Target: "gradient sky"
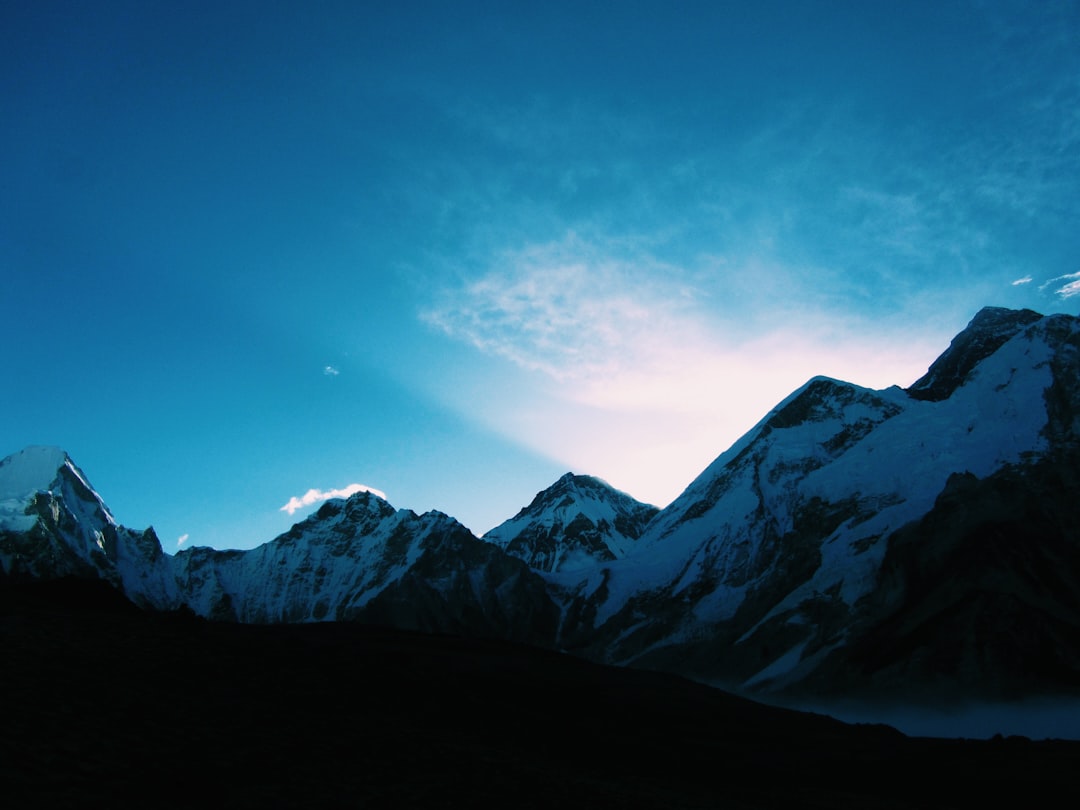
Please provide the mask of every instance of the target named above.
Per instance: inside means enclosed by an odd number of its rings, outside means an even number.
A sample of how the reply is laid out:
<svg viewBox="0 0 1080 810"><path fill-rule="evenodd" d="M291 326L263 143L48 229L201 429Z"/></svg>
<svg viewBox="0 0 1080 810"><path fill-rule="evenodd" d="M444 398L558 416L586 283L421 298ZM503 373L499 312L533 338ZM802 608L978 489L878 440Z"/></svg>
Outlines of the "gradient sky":
<svg viewBox="0 0 1080 810"><path fill-rule="evenodd" d="M245 548L271 539L315 507L304 495L365 486L383 491L395 507L449 512L479 534L509 517L566 470L597 475L638 498L663 506L782 397L817 373L872 387L911 384L984 304L1076 313L1080 297L1080 10L1078 2L546 2L526 11L498 3L38 1L0 5L0 347L0 457L33 443L64 446L125 526L154 526L169 553L186 544Z"/></svg>

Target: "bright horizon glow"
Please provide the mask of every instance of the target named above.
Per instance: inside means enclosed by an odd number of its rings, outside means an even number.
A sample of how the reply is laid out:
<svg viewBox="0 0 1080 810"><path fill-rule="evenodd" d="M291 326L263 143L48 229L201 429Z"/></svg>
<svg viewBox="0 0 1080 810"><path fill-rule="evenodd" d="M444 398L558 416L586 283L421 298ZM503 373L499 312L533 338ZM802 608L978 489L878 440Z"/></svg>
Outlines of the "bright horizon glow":
<svg viewBox="0 0 1080 810"><path fill-rule="evenodd" d="M500 257L497 268L457 290L443 290L441 305L422 313L422 319L451 337L548 380L549 401L539 413L527 407L505 409L488 421L507 438L522 437L531 449L587 471L644 500L665 506L692 480L671 477L670 470L700 471L808 378L825 375L875 388L912 384L947 345L951 334L932 342L920 335L915 343L892 334L865 337L856 327L814 322L813 314L792 312L779 323L756 329L724 329L715 317L710 291L683 278L694 277L638 251L633 262L619 260L570 233L563 241ZM543 422L553 421L558 429L545 431ZM456 404L463 412L470 406L467 399Z"/></svg>
<svg viewBox="0 0 1080 810"><path fill-rule="evenodd" d="M90 477L120 522L190 545L244 548L271 540L319 504L312 483L372 481L394 494L396 508L446 511L479 535L511 516L568 470L597 476L641 500L664 506L792 390L819 374L874 388L912 384L983 305L1075 313L1080 294L1080 50L1080 8L1073 4L917 2L898 7L851 2L635 4L576 2L494 10L487 4L277 4L192 2L177 7L104 0L91 4L23 4L4 11L0 34L0 95L7 123L0 135L0 271L4 277L2 456L39 442L63 446Z"/></svg>

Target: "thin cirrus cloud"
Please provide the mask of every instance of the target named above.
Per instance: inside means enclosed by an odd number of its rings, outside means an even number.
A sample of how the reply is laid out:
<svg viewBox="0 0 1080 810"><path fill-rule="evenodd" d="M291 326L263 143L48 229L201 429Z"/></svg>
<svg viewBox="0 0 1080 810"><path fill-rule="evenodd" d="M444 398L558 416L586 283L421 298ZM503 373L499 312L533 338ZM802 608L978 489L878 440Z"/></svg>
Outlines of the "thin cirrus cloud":
<svg viewBox="0 0 1080 810"><path fill-rule="evenodd" d="M621 255L620 245L584 239L572 233L560 241L502 253L488 272L457 288L444 290L438 303L421 314L422 319L449 336L562 384L567 395L607 408L619 402L655 407L667 400L672 408L684 403L686 392L701 388L700 377L723 367L745 369L766 359L773 366L802 365L801 359L864 353L836 342L839 330L811 306L791 307L813 293L790 268L757 262L727 264L722 260L702 260L708 272L674 266L638 249L631 259ZM742 313L742 302L756 295L770 295L779 302L766 323ZM653 384L659 379L671 384L681 377L679 390Z"/></svg>
<svg viewBox="0 0 1080 810"><path fill-rule="evenodd" d="M342 498L347 498L360 492L368 492L386 501L386 495L380 490L357 483L352 483L341 489L321 490L313 488L308 490L303 496L298 497L294 496L279 510L291 515L302 508L331 499Z"/></svg>
<svg viewBox="0 0 1080 810"><path fill-rule="evenodd" d="M183 546L188 540L190 536L188 533L186 533L178 537L176 544L178 548Z"/></svg>
<svg viewBox="0 0 1080 810"><path fill-rule="evenodd" d="M492 271L456 289L445 290L439 303L421 314L422 319L452 337L467 342L480 351L501 357L529 371L538 371L558 382L606 379L643 360L648 345L677 323L693 297L692 290L670 278L676 268L669 268L668 279L662 284L653 279L662 269L657 261L641 259L633 265L608 255L571 233L561 242L504 252L493 264Z"/></svg>
<svg viewBox="0 0 1080 810"><path fill-rule="evenodd" d="M1069 299L1080 294L1080 271L1063 275L1052 278L1040 285L1040 291L1044 291L1048 288L1053 288L1052 293L1062 299Z"/></svg>
<svg viewBox="0 0 1080 810"><path fill-rule="evenodd" d="M1015 269L1061 265L1056 247L1032 254L1031 233L1065 233L1078 208L1068 178L1077 176L1080 116L1061 114L1080 93L1079 82L1046 83L1038 70L993 84L977 101L986 125L941 129L890 128L854 108L809 95L771 104L758 124L697 137L689 126L677 137L651 119L535 103L494 115L473 107L455 119L481 144L468 165L439 164L440 194L429 201L452 233L470 234L464 278L439 290L421 318L445 336L524 370L533 387L489 385L489 396L441 392L456 408L543 453L599 475L639 497L664 502L658 478L684 483L792 390L819 373L875 388L913 383L981 306L1052 292L1055 306L1080 293L1080 272L1040 285ZM1036 89L1047 103L1028 103Z"/></svg>
<svg viewBox="0 0 1080 810"><path fill-rule="evenodd" d="M722 300L725 291L736 300L752 276L795 279L786 268L713 265L713 275L669 265L639 249L628 259L617 245L570 235L561 241L503 253L488 272L456 288L444 290L437 304L421 314L425 321L453 339L533 373L537 386L533 396L483 414L491 427L565 463L600 475L616 486L654 503L665 503L695 474L792 390L816 374L827 374L867 385L909 384L924 371L940 346L919 338L901 341L885 333L875 336L840 329L825 316L784 307L765 323L743 316L738 303ZM475 399L456 404L475 415Z"/></svg>

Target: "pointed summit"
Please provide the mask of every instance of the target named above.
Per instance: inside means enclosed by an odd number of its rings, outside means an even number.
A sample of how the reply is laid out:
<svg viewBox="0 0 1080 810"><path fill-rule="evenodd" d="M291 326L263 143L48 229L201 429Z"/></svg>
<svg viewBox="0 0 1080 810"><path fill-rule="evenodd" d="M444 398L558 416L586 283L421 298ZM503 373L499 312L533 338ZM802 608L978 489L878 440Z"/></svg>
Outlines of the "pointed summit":
<svg viewBox="0 0 1080 810"><path fill-rule="evenodd" d="M549 572L591 567L599 562L619 559L625 556L654 515L659 511L656 507L641 503L598 478L567 473L546 489L537 494L531 503L512 518L484 535L485 540L500 546L509 554L523 560L533 568Z"/></svg>
<svg viewBox="0 0 1080 810"><path fill-rule="evenodd" d="M964 383L968 375L981 361L995 352L1005 343L1029 325L1043 318L1041 314L1028 309L1016 310L994 307L985 307L977 313L965 329L954 338L949 347L930 367L925 375L907 389L909 395L916 399L927 401L941 401L947 398Z"/></svg>
<svg viewBox="0 0 1080 810"><path fill-rule="evenodd" d="M0 500L26 497L39 490L49 490L56 481L60 470L71 461L64 449L53 446L29 446L0 461Z"/></svg>
<svg viewBox="0 0 1080 810"><path fill-rule="evenodd" d="M88 481L85 475L75 464L63 449L53 446L30 446L0 461L0 529L26 531L36 521L36 511L33 505L39 501L38 494L44 493L68 500L69 508L88 513L97 513L107 523L116 524L101 498Z"/></svg>
<svg viewBox="0 0 1080 810"><path fill-rule="evenodd" d="M50 446L30 446L0 461L0 573L14 579L26 578L51 579L64 577L99 578L124 589L127 596L138 604L148 604L147 593L168 593L160 545L152 529L141 532L121 527L83 473L63 449Z"/></svg>

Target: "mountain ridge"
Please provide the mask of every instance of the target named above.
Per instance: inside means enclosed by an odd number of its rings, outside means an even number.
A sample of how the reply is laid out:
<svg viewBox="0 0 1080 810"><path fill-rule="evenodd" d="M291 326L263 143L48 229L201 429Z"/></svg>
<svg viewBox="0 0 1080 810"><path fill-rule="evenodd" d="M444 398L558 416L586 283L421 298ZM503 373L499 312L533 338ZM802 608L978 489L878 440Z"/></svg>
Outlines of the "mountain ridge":
<svg viewBox="0 0 1080 810"><path fill-rule="evenodd" d="M666 670L745 694L769 697L854 694L935 704L961 693L994 700L1056 692L1080 694L1080 614L1072 606L1080 589L1078 511L1070 494L1080 478L1080 326L1074 316L985 308L911 388L872 389L817 376L790 394L702 472L663 510L641 503L594 477L567 473L482 539L439 511L416 515L365 493L329 502L279 537L245 553L190 549L165 555L151 529L140 533L118 526L82 474L57 472L56 489L13 495L2 484L12 478L15 455L0 464L0 560L5 578L74 574L104 578L142 606L166 611L185 607L211 619L248 622L362 621L420 630L526 641L605 663ZM33 477L63 452L37 450ZM993 639L993 621L1013 623L1013 633ZM1024 654L1039 664L1026 669L1013 661Z"/></svg>

